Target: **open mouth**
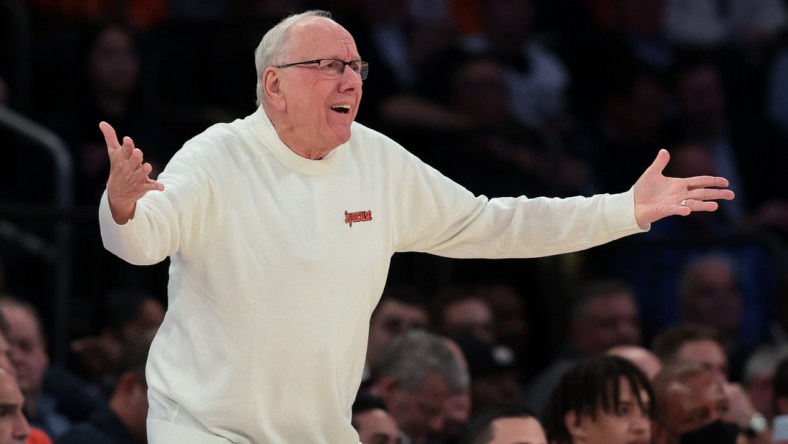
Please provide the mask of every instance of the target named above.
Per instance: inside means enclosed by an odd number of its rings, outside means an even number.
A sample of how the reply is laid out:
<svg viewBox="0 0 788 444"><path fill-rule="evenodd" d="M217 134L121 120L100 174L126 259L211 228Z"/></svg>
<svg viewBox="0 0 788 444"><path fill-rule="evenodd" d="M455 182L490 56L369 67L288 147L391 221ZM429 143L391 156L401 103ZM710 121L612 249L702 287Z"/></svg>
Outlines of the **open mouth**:
<svg viewBox="0 0 788 444"><path fill-rule="evenodd" d="M336 105L331 107L332 110L336 112L345 114L349 113L351 109L350 105Z"/></svg>

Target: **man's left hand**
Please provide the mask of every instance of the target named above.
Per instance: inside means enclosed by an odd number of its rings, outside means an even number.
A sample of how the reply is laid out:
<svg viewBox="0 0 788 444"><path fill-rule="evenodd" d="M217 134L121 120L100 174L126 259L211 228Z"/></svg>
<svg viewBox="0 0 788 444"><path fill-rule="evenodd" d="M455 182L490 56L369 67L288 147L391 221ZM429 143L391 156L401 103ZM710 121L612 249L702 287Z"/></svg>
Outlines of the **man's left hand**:
<svg viewBox="0 0 788 444"><path fill-rule="evenodd" d="M716 211L719 206L716 200L733 200L734 192L725 188L730 184L724 177L708 176L697 176L686 178L680 178L664 177L663 171L670 158L669 154L666 149L661 149L653 163L646 170L637 181L634 186L635 202L635 215L638 225L643 228L665 217L675 215L686 216L696 211Z"/></svg>

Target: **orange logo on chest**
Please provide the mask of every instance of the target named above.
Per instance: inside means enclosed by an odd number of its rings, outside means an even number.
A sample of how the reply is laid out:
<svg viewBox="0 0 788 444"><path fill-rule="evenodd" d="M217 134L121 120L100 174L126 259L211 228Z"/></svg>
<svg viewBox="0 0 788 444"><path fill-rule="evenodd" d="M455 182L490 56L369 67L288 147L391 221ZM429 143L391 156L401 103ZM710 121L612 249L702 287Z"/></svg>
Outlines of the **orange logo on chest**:
<svg viewBox="0 0 788 444"><path fill-rule="evenodd" d="M372 213L370 209L366 211L362 211L352 212L344 211L345 217L345 223L352 227L353 223L371 221L372 219Z"/></svg>

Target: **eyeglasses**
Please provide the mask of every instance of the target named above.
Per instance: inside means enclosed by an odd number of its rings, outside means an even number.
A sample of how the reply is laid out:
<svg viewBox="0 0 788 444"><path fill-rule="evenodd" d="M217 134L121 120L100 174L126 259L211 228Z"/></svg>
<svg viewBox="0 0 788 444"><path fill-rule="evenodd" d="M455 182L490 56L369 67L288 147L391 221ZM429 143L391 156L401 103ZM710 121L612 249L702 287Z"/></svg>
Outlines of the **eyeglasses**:
<svg viewBox="0 0 788 444"><path fill-rule="evenodd" d="M273 66L277 68L300 67L307 65L317 65L316 69L320 72L332 77L338 77L342 75L346 66L349 66L352 71L359 75L362 81L367 78L369 66L368 62L357 60L348 62L336 59L317 59L306 61L276 65Z"/></svg>

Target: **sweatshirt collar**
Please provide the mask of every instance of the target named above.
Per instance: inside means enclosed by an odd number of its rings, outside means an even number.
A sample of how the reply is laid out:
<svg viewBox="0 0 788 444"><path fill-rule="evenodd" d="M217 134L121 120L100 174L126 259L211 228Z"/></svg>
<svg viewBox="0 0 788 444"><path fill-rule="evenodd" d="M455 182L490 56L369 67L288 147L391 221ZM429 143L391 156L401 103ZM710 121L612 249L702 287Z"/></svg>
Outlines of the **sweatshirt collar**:
<svg viewBox="0 0 788 444"><path fill-rule="evenodd" d="M328 174L335 170L347 151L346 143L339 146L322 159L316 160L304 158L295 153L281 141L270 119L265 112L262 106L259 106L256 112L248 117L251 121L252 126L262 140L265 147L269 149L279 161L283 163L290 170L311 176L320 176Z"/></svg>

